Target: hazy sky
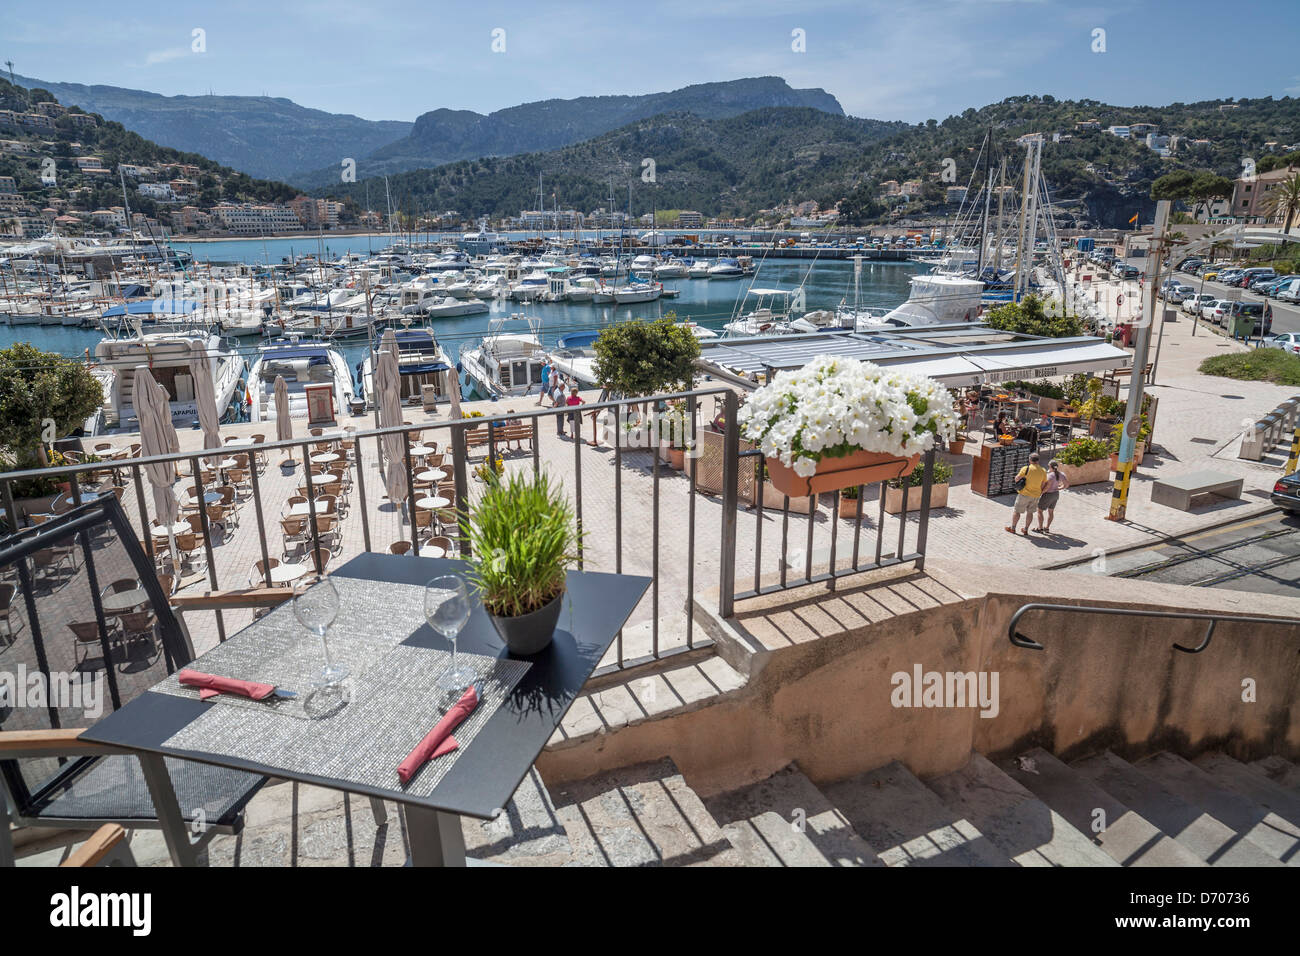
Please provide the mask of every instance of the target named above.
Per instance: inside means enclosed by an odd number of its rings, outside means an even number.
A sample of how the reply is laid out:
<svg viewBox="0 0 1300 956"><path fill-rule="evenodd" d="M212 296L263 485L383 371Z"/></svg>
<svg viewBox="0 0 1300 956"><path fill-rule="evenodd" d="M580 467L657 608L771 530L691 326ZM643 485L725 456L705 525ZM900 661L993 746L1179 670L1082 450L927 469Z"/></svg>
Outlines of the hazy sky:
<svg viewBox="0 0 1300 956"><path fill-rule="evenodd" d="M1155 105L1229 96L1300 95L1300 0L1114 0L1096 3L1053 0L816 0L780 3L763 0L658 0L642 2L392 2L224 0L213 4L60 0L55 8L32 0L0 0L0 61L12 60L15 73L56 81L124 86L168 94L220 93L287 97L303 105L373 119L404 119L438 107L492 110L542 98L668 90L693 83L760 75L781 75L794 87L824 87L853 115L918 122L1025 93L1096 99L1119 105Z"/></svg>

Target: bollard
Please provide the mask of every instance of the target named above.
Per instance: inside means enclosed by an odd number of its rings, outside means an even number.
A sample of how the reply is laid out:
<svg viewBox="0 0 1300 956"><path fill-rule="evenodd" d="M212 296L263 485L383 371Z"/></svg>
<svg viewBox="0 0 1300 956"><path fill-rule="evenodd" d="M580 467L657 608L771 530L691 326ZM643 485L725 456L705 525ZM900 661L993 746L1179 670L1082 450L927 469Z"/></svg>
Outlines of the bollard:
<svg viewBox="0 0 1300 956"><path fill-rule="evenodd" d="M1256 421L1250 428L1243 437L1239 454L1239 458L1258 462L1262 457L1265 449L1266 426L1261 422Z"/></svg>
<svg viewBox="0 0 1300 956"><path fill-rule="evenodd" d="M1281 432L1281 421L1274 413L1270 413L1260 420L1260 424L1264 426L1265 431L1264 442L1265 451L1271 450L1274 445L1280 440Z"/></svg>

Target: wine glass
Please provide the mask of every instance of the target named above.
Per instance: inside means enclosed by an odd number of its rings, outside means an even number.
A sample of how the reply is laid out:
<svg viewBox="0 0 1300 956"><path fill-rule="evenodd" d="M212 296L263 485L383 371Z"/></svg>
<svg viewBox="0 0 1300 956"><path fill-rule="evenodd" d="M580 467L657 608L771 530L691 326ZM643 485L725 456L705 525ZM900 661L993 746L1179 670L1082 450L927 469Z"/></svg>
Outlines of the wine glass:
<svg viewBox="0 0 1300 956"><path fill-rule="evenodd" d="M457 662L457 635L470 618L470 606L465 579L459 575L451 574L437 577L428 582L425 589L424 605L425 615L430 627L448 640L451 647L451 664L439 681L439 687L452 691L464 690L474 679L475 673Z"/></svg>
<svg viewBox="0 0 1300 956"><path fill-rule="evenodd" d="M293 603L295 616L307 631L319 637L324 657L324 666L322 670L322 683L325 692L339 692L339 686L349 673L348 669L332 661L326 639L327 632L339 612L340 598L337 590L328 577L322 577L316 584L295 588Z"/></svg>

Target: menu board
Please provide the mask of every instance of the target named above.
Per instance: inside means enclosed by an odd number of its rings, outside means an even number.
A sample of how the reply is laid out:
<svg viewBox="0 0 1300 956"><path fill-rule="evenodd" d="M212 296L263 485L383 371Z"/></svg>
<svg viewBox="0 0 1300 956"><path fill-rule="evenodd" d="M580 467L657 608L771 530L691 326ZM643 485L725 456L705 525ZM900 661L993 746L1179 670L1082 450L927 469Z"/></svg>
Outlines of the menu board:
<svg viewBox="0 0 1300 956"><path fill-rule="evenodd" d="M333 386L327 385L317 385L315 386L306 386L304 390L307 402L309 424L328 424L335 422L335 410L333 406Z"/></svg>
<svg viewBox="0 0 1300 956"><path fill-rule="evenodd" d="M1027 441L1017 440L1008 445L990 444L983 445L980 457L973 460L971 486L975 493L990 497L1015 493L1014 480L1020 469L1028 465L1031 446Z"/></svg>

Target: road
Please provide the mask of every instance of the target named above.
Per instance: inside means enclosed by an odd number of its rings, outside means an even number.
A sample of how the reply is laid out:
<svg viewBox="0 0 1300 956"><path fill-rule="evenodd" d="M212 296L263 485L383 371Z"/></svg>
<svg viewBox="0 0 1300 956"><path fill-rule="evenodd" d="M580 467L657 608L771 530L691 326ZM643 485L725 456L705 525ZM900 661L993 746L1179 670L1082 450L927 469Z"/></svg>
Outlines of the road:
<svg viewBox="0 0 1300 956"><path fill-rule="evenodd" d="M1300 515L1280 510L1274 511L1180 538L1173 538L1151 546L1106 556L1105 573L1113 577L1300 597Z"/></svg>
<svg viewBox="0 0 1300 956"><path fill-rule="evenodd" d="M1214 281L1203 282L1205 293L1219 295L1223 298L1252 302L1266 302L1272 306L1273 313L1272 334L1278 334L1285 332L1300 332L1300 307L1280 302L1275 299L1267 299L1254 293L1237 288L1232 288ZM1180 282L1190 286L1199 293L1202 291L1202 280L1197 276L1179 271L1176 275Z"/></svg>

